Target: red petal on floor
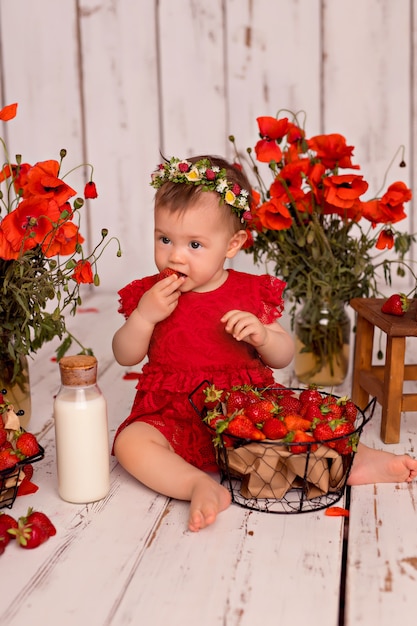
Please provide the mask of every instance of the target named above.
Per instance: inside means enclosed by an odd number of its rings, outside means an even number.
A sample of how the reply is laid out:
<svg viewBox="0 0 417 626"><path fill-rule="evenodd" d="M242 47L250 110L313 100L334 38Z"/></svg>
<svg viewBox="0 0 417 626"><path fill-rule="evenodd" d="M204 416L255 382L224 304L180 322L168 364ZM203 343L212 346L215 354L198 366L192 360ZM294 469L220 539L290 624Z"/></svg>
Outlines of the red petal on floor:
<svg viewBox="0 0 417 626"><path fill-rule="evenodd" d="M27 495L33 493L35 493L39 488L39 487L26 478L24 478L18 488L17 495L18 496Z"/></svg>
<svg viewBox="0 0 417 626"><path fill-rule="evenodd" d="M325 509L325 515L328 516L338 516L349 517L349 512L347 509L340 507L334 506L336 507L329 507Z"/></svg>
<svg viewBox="0 0 417 626"><path fill-rule="evenodd" d="M77 309L77 313L98 313L99 311L99 309L95 307L78 307Z"/></svg>
<svg viewBox="0 0 417 626"><path fill-rule="evenodd" d="M130 380L139 379L140 375L140 372L126 372L123 376L123 380Z"/></svg>

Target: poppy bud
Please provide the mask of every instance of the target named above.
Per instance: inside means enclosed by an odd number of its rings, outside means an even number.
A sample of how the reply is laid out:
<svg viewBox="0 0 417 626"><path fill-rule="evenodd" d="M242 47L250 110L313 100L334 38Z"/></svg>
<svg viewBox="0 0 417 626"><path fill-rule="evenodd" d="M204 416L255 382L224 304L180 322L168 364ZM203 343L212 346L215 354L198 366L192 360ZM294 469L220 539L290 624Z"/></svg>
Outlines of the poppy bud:
<svg viewBox="0 0 417 626"><path fill-rule="evenodd" d="M312 244L315 238L315 234L314 231L310 230L307 234L307 235L306 239L308 244Z"/></svg>
<svg viewBox="0 0 417 626"><path fill-rule="evenodd" d="M95 183L93 181L89 181L85 186L84 193L84 197L87 199L94 199L98 197L98 195Z"/></svg>
<svg viewBox="0 0 417 626"><path fill-rule="evenodd" d="M74 209L78 210L79 209L84 205L84 201L82 198L78 197L74 200Z"/></svg>

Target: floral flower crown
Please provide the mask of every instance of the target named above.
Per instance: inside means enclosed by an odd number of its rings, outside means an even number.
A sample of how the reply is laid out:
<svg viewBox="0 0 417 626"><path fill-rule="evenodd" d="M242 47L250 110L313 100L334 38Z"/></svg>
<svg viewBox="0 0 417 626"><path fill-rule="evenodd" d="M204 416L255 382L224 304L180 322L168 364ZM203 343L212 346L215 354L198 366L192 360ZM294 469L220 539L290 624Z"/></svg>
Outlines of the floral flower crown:
<svg viewBox="0 0 417 626"><path fill-rule="evenodd" d="M212 164L209 159L204 158L194 163L173 157L168 161L161 163L156 171L152 173L151 186L158 190L165 183L169 181L174 183L191 184L202 187L204 191L213 191L219 194L224 202L230 206L232 211L239 217L242 223L251 218L249 200L249 192L245 189L241 188L239 184L229 182L226 177L226 170L217 166Z"/></svg>

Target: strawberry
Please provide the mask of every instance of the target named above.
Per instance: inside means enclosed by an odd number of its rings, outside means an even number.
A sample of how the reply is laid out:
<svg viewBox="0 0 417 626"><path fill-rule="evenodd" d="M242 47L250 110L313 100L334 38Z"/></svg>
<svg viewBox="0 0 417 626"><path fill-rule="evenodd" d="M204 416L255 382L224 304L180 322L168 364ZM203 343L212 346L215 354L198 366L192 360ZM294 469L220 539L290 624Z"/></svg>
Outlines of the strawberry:
<svg viewBox="0 0 417 626"><path fill-rule="evenodd" d="M334 432L329 422L325 421L320 422L316 423L312 431L314 437L316 441L326 441L335 438ZM326 444L330 447L334 447L333 442L329 442Z"/></svg>
<svg viewBox="0 0 417 626"><path fill-rule="evenodd" d="M18 523L10 514L0 513L0 555L3 553L10 540L12 536L9 531L10 529L14 529L18 527Z"/></svg>
<svg viewBox="0 0 417 626"><path fill-rule="evenodd" d="M37 526L44 530L48 537L54 536L56 533L56 529L55 527L47 515L39 511L35 511L31 508L29 508L25 517L18 518L23 521L25 525L30 524L33 526Z"/></svg>
<svg viewBox="0 0 417 626"><path fill-rule="evenodd" d="M18 526L18 522L11 515L1 512L0 513L0 523L7 526L9 528L17 528Z"/></svg>
<svg viewBox="0 0 417 626"><path fill-rule="evenodd" d="M276 409L274 404L271 400L265 399L261 399L246 407L245 411L245 415L255 424L262 424L269 418L272 416Z"/></svg>
<svg viewBox="0 0 417 626"><path fill-rule="evenodd" d="M216 407L221 401L224 395L224 391L216 388L214 384L212 384L204 388L203 393L205 397L205 405L208 409L212 409Z"/></svg>
<svg viewBox="0 0 417 626"><path fill-rule="evenodd" d="M296 430L302 431L306 431L310 430L311 426L311 422L305 419L298 414L294 413L283 416L283 420L286 426L289 431Z"/></svg>
<svg viewBox="0 0 417 626"><path fill-rule="evenodd" d="M312 423L314 420L321 420L323 417L319 404L312 403L308 405L303 405L300 411L300 415Z"/></svg>
<svg viewBox="0 0 417 626"><path fill-rule="evenodd" d="M289 451L294 454L299 454L308 452L309 450L313 451L317 449L317 445L314 443L314 439L311 435L306 432L299 430L294 430L289 433L286 438L287 442L293 444L289 446Z"/></svg>
<svg viewBox="0 0 417 626"><path fill-rule="evenodd" d="M10 541L12 537L9 529L15 529L18 527L18 523L10 514L0 513L0 556L3 552Z"/></svg>
<svg viewBox="0 0 417 626"><path fill-rule="evenodd" d="M31 433L22 431L17 437L15 445L16 445L16 449L20 454L22 458L29 457L36 455L40 451L39 445L35 436Z"/></svg>
<svg viewBox="0 0 417 626"><path fill-rule="evenodd" d="M254 426L253 422L248 418L243 415L236 415L236 417L232 418L227 427L226 432L237 437L245 439L258 440L262 440L266 438L264 433Z"/></svg>
<svg viewBox="0 0 417 626"><path fill-rule="evenodd" d="M341 416L350 422L354 423L357 417L358 409L356 405L346 396L339 399L340 406L341 406L343 411Z"/></svg>
<svg viewBox="0 0 417 626"><path fill-rule="evenodd" d="M34 471L33 465L28 463L29 464L24 465L23 468L22 468L26 478L29 480L32 478Z"/></svg>
<svg viewBox="0 0 417 626"><path fill-rule="evenodd" d="M219 433L223 431L222 425L227 425L227 421L224 416L223 412L215 408L216 409L209 410L206 415L203 419L204 422L208 424L210 428L215 429Z"/></svg>
<svg viewBox="0 0 417 626"><path fill-rule="evenodd" d="M227 415L230 415L236 411L240 410L244 408L258 399L259 395L256 390L249 386L240 387L232 388L229 393L226 399L226 411Z"/></svg>
<svg viewBox="0 0 417 626"><path fill-rule="evenodd" d="M175 278L185 277L185 274L182 273L171 268L167 267L162 270L158 275L157 280L158 282L170 276L174 275L177 277Z"/></svg>
<svg viewBox="0 0 417 626"><path fill-rule="evenodd" d="M282 395L277 401L277 405L280 410L280 415L285 415L291 413L300 413L301 403L299 399L293 395Z"/></svg>
<svg viewBox="0 0 417 626"><path fill-rule="evenodd" d="M288 429L282 419L275 417L270 417L265 420L262 429L262 431L267 438L274 440L283 438L288 434Z"/></svg>
<svg viewBox="0 0 417 626"><path fill-rule="evenodd" d="M334 437L344 437L333 442L333 446L341 455L349 454L353 451L355 451L358 442L358 438L357 434L350 436L354 430L354 426L349 422L345 420L339 420L339 423L336 424L333 430Z"/></svg>
<svg viewBox="0 0 417 626"><path fill-rule="evenodd" d="M9 448L0 450L0 471L14 467L18 462L19 460L14 451Z"/></svg>
<svg viewBox="0 0 417 626"><path fill-rule="evenodd" d="M407 311L409 307L409 301L407 297L404 293L398 293L392 295L382 304L381 311L384 313L397 316L403 316Z"/></svg>
<svg viewBox="0 0 417 626"><path fill-rule="evenodd" d="M315 385L311 385L300 393L299 398L300 401L303 405L312 403L319 404L321 403L323 398L321 394Z"/></svg>
<svg viewBox="0 0 417 626"><path fill-rule="evenodd" d="M158 274L158 282L172 275L175 275L178 279L179 275L175 270L174 270L168 267L164 269Z"/></svg>
<svg viewBox="0 0 417 626"><path fill-rule="evenodd" d="M2 521L0 517L0 555L3 554L3 553L11 538L11 534L9 533L9 529L12 528L6 521Z"/></svg>
<svg viewBox="0 0 417 626"><path fill-rule="evenodd" d="M41 527L34 524L25 524L24 519L19 517L18 528L10 530L10 534L15 536L15 538L19 546L26 549L32 549L37 547L46 541L49 537L46 531Z"/></svg>
<svg viewBox="0 0 417 626"><path fill-rule="evenodd" d="M340 419L342 417L343 409L340 405L337 398L333 396L326 396L320 406L321 413L326 420L329 421L336 419Z"/></svg>

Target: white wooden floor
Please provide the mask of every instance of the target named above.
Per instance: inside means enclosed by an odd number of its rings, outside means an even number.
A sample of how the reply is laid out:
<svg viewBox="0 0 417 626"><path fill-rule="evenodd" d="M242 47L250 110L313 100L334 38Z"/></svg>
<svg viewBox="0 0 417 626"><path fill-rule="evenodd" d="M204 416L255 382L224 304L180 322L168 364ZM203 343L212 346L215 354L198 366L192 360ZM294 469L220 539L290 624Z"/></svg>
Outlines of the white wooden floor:
<svg viewBox="0 0 417 626"><path fill-rule="evenodd" d="M32 552L10 544L0 559L1 600L0 624L21 626L26 623L63 626L88 623L95 626L131 624L149 626L244 626L285 624L323 626L391 625L396 621L415 623L415 594L417 574L417 484L364 486L351 489L351 514L347 530L344 519L325 517L324 511L285 515L254 512L234 505L220 515L215 525L195 535L186 529L188 505L155 494L136 482L112 460L111 489L107 499L91 505L74 505L62 502L57 494L52 403L59 384L58 365L52 361L53 344L44 347L32 364L33 416L29 429L39 436L47 457L35 467L34 481L41 487L35 494L18 498L11 512L16 517L25 513L29 505L48 514L56 525L57 535ZM127 415L133 398L135 380L123 380L124 370L113 361L110 338L123 319L116 312L116 298L109 293L84 302L84 310L70 323L79 336L93 347L99 362L99 383L108 401L111 440L118 424ZM417 427L417 413L404 415L401 442L389 450L414 453ZM362 441L377 448L384 447L379 438L379 408L365 429ZM293 384L290 367L277 378L286 384Z"/></svg>

